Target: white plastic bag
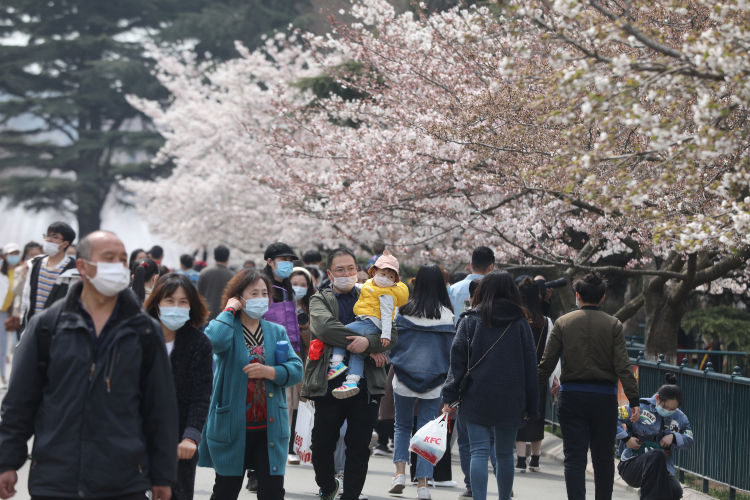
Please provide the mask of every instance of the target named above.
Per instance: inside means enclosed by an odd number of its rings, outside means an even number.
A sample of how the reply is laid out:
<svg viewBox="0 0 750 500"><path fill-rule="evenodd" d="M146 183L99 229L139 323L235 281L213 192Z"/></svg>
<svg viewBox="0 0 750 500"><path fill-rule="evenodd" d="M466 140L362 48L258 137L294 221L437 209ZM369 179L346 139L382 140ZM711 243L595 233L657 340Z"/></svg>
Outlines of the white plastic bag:
<svg viewBox="0 0 750 500"><path fill-rule="evenodd" d="M446 450L447 430L447 414L444 413L435 419L429 422L417 431L410 441L409 451L414 452L429 462L434 465L441 459Z"/></svg>
<svg viewBox="0 0 750 500"><path fill-rule="evenodd" d="M293 449L300 459L300 464L312 465L311 452L311 440L314 423L314 403L311 401L300 401L298 407L296 424L295 428Z"/></svg>

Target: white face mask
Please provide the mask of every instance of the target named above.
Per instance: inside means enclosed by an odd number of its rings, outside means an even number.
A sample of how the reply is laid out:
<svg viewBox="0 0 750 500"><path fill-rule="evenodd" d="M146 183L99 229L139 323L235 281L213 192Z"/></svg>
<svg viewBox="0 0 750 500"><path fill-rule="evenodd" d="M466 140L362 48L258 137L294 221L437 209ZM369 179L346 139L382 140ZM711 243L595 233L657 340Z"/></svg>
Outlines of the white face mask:
<svg viewBox="0 0 750 500"><path fill-rule="evenodd" d="M374 275L373 280L376 286L383 288L390 287L394 285L394 281L384 276L378 275Z"/></svg>
<svg viewBox="0 0 750 500"><path fill-rule="evenodd" d="M56 243L48 241L44 241L42 252L47 255L51 257L55 256L61 251L60 248L61 244Z"/></svg>
<svg viewBox="0 0 750 500"><path fill-rule="evenodd" d="M130 280L130 272L122 263L118 262L113 263L101 262L96 263L88 261L84 261L89 264L97 267L97 274L93 278L87 277L89 281L101 294L109 297L113 297L128 287Z"/></svg>
<svg viewBox="0 0 750 500"><path fill-rule="evenodd" d="M338 290L342 292L347 292L351 290L357 282L357 275L341 277L333 277L333 287Z"/></svg>

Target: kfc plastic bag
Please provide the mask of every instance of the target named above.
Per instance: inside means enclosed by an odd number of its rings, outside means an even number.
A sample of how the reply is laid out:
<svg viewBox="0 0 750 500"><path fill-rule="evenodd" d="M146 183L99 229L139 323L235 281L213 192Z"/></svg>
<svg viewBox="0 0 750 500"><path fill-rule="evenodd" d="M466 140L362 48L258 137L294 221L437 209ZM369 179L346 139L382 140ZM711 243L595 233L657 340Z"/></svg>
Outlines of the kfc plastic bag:
<svg viewBox="0 0 750 500"><path fill-rule="evenodd" d="M294 435L294 441L293 450L298 455L301 464L311 465L311 438L314 421L314 403L310 401L301 401L298 406L296 423Z"/></svg>
<svg viewBox="0 0 750 500"><path fill-rule="evenodd" d="M447 414L444 413L435 419L429 422L417 431L410 441L410 445L409 450L417 454L429 462L434 465L441 459L446 450L447 430Z"/></svg>

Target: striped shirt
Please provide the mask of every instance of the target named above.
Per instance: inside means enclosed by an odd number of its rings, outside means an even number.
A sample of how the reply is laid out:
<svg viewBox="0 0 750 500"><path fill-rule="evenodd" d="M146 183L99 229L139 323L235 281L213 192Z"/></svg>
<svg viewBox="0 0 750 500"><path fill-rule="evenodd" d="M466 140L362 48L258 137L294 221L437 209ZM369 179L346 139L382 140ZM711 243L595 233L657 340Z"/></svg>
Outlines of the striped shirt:
<svg viewBox="0 0 750 500"><path fill-rule="evenodd" d="M41 263L38 276L36 299L34 312L37 313L43 310L51 291L63 269L71 257L64 257L59 264L52 269L48 269L47 265L49 257L44 257Z"/></svg>
<svg viewBox="0 0 750 500"><path fill-rule="evenodd" d="M259 323L257 330L253 332L244 325L242 325L245 342L248 349L252 349L254 347L259 345L263 345L263 335L261 327Z"/></svg>

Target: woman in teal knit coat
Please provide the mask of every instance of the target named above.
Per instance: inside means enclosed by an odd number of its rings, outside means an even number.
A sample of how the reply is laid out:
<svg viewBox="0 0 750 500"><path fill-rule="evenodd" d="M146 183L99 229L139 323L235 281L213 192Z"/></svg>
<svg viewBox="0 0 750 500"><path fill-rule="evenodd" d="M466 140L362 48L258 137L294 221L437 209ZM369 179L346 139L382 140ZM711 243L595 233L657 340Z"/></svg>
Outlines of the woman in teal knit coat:
<svg viewBox="0 0 750 500"><path fill-rule="evenodd" d="M252 270L242 270L227 284L222 301L226 304L225 310L209 323L205 333L212 342L216 368L209 412L199 449L199 466L215 468L216 477L211 500L235 500L241 489L246 468L254 469L258 477L258 500L284 498L283 482L290 434L285 388L300 383L302 376L302 362L294 352L283 326L260 319L268 308L270 288L266 277ZM286 341L286 360L276 358L278 341Z"/></svg>

